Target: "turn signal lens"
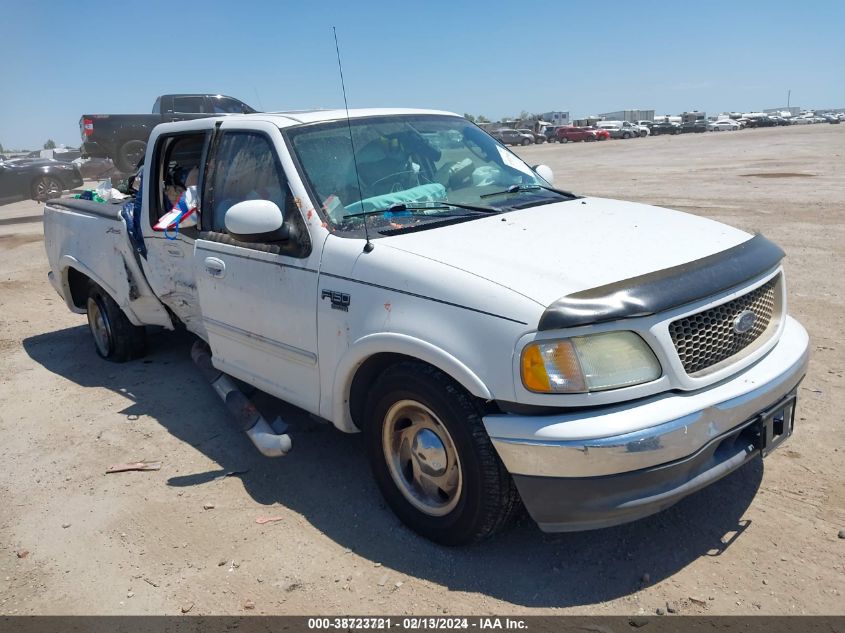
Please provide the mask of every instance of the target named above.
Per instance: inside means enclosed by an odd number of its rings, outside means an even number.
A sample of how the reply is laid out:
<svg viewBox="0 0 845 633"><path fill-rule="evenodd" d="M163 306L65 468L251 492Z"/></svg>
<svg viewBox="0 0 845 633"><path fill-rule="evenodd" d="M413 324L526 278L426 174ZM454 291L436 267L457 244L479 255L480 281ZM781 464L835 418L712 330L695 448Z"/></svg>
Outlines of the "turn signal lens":
<svg viewBox="0 0 845 633"><path fill-rule="evenodd" d="M532 343L524 350L522 358L522 368L523 382L529 390L543 393L558 392L583 392L587 390L577 355L570 340L565 339L554 341Z"/></svg>
<svg viewBox="0 0 845 633"><path fill-rule="evenodd" d="M652 350L636 333L628 331L603 333L566 339L539 341L529 344L523 351L521 359L522 382L528 390L540 393L579 393L619 388L649 382L660 377L662 369Z"/></svg>

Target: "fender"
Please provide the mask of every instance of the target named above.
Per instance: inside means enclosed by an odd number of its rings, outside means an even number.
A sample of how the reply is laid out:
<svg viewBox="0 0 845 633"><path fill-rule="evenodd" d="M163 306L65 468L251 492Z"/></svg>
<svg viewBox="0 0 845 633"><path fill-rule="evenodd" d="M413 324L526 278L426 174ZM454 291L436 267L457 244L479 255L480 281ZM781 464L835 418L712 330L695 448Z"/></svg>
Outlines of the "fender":
<svg viewBox="0 0 845 633"><path fill-rule="evenodd" d="M138 326L149 325L159 325L171 330L175 327L166 312L163 313L166 319L158 318L151 319L151 314L144 315L148 318L143 319L137 314L131 302L127 301L128 292L120 292L84 264L71 255L65 254L60 257L58 267L60 271L60 282L62 290L62 295L68 308L74 313L85 314L87 310L76 307L73 303L72 295L70 291L68 277L68 270L72 268L83 274L100 286L110 295L124 312L131 323Z"/></svg>
<svg viewBox="0 0 845 633"><path fill-rule="evenodd" d="M447 352L423 340L400 333L387 332L367 335L354 342L347 350L337 365L334 377L331 408L332 415L331 420L338 429L345 432L360 432L352 420L349 405L349 396L353 378L359 366L371 356L381 353L397 353L424 361L436 367L454 379L473 395L486 400L492 400L493 396L481 379L469 368L458 359Z"/></svg>

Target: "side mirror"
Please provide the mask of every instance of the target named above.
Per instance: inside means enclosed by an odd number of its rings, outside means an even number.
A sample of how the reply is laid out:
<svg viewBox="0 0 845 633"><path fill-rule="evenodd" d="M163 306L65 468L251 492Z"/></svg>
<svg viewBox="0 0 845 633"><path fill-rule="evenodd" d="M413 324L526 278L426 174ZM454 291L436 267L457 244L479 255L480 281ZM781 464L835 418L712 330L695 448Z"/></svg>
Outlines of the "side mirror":
<svg viewBox="0 0 845 633"><path fill-rule="evenodd" d="M275 242L288 240L290 236L289 226L284 222L284 217L280 209L274 202L266 200L247 200L234 205L227 210L224 219L226 229L233 238L245 242Z"/></svg>
<svg viewBox="0 0 845 633"><path fill-rule="evenodd" d="M554 173L552 169L548 166L544 164L535 165L532 169L541 177L551 185L555 184L554 183Z"/></svg>

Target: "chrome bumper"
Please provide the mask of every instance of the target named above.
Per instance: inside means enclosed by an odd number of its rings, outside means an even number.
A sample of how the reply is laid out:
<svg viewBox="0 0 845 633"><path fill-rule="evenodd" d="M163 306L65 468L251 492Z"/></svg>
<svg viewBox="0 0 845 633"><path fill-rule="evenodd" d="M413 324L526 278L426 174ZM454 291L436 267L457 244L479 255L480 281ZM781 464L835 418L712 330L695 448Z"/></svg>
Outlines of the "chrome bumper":
<svg viewBox="0 0 845 633"><path fill-rule="evenodd" d="M549 416L532 416L500 414L484 416L484 424L501 459L511 474L544 477L577 478L605 476L635 471L675 461L690 456L782 398L796 387L806 372L808 361L808 336L802 325L789 316L777 345L755 364L719 384L697 392L685 393L669 393L637 401ZM584 438L585 428L592 432Z"/></svg>

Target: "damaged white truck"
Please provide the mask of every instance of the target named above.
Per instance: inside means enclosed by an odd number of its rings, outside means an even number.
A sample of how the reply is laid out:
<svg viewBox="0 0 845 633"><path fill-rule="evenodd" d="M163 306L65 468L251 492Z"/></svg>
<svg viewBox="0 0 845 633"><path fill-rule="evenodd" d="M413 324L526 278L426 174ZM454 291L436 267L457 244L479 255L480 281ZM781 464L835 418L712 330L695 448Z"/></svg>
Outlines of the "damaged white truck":
<svg viewBox="0 0 845 633"><path fill-rule="evenodd" d="M587 530L624 523L661 510L775 448L793 432L797 386L806 372L809 336L787 313L782 249L767 240L701 217L652 206L576 195L555 188L548 167L531 167L476 126L454 114L420 110L375 109L242 115L156 126L146 152L142 183L134 204L118 205L63 199L47 203L44 226L51 282L73 312L86 313L98 354L120 362L142 354L146 326L184 327L199 338L193 355L263 453L280 456L291 448L290 437L274 433L237 388L236 378L329 421L343 432L363 432L374 477L392 509L412 530L443 544L460 544L489 537L504 527L523 505L544 531ZM195 207L168 226L168 215L189 193Z"/></svg>

